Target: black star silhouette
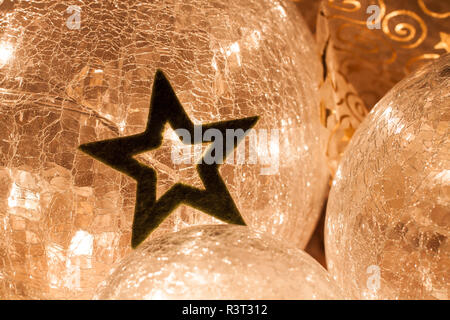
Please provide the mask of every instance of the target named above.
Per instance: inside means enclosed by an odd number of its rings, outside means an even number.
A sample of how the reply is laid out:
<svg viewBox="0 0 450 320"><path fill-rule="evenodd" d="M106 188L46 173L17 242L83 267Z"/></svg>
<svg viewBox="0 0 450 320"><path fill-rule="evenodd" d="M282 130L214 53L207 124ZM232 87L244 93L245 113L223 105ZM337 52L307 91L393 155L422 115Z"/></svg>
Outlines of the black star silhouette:
<svg viewBox="0 0 450 320"><path fill-rule="evenodd" d="M149 234L158 227L165 218L182 203L189 205L225 222L235 224L246 225L218 171L218 167L230 152L234 150L247 133L258 121L258 117L250 117L236 120L219 122L198 126L194 125L183 108L169 82L162 71L158 70L155 75L146 130L142 133L130 136L95 142L80 145L79 149L97 159L131 177L137 181L137 191L132 233L132 247L135 248L146 239ZM198 173L204 186L203 190L179 183L174 184L166 193L156 200L156 183L157 179L155 170L138 162L133 156L160 147L162 143L164 126L168 122L174 130L181 129L187 130L192 137L202 136L207 129L216 129L225 137L227 129L242 129L246 134L235 138L233 148L213 141L212 145L196 167ZM213 164L207 164L204 160L206 154L211 154L214 148L217 155L222 155L222 159L216 159ZM194 129L202 134L194 135ZM204 142L193 140L191 144ZM222 148L222 153L217 152L218 148Z"/></svg>

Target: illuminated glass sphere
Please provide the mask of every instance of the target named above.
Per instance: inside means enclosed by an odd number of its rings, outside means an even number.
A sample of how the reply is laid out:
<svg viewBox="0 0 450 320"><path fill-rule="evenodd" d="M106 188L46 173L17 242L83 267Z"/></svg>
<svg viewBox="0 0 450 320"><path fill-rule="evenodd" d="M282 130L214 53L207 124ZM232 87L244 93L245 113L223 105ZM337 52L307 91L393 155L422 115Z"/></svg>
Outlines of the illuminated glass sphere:
<svg viewBox="0 0 450 320"><path fill-rule="evenodd" d="M311 35L299 13L291 3L265 0L91 1L70 7L57 0L42 2L16 1L2 7L0 53L0 219L0 298L89 298L101 275L129 250L135 191L134 181L76 150L79 144L142 132L146 124L153 78L158 67L165 72L190 118L198 124L254 116L261 117L255 129L256 143L245 141L245 160L241 163L238 156L221 166L220 171L237 206L248 225L301 247L306 245L320 213L327 187L327 171L320 132L318 87L322 76L320 60ZM158 174L158 196L178 181L198 187L198 173L174 164L171 158L173 144L168 130L167 138L159 150L139 155L138 160L154 167ZM189 226L219 222L204 213L182 205L155 231L154 237Z"/></svg>
<svg viewBox="0 0 450 320"><path fill-rule="evenodd" d="M126 219L126 213L132 214L132 209L127 211L126 204L133 195L131 186L120 174L83 154L74 151L80 141L114 137L113 124L80 108L72 109L73 105L54 100L48 97L23 99L19 98L9 105L3 104L0 110L0 261L0 297L4 299L29 298L37 299L90 297L93 292L93 285L101 281L105 272L128 251L131 228ZM2 94L2 99L15 97Z"/></svg>
<svg viewBox="0 0 450 320"><path fill-rule="evenodd" d="M448 54L405 79L393 88L377 105L359 129L345 154L333 184L328 203L325 231L326 254L329 271L349 295L359 298L398 299L448 299L450 286L450 152L450 56Z"/></svg>
<svg viewBox="0 0 450 320"><path fill-rule="evenodd" d="M148 242L124 259L121 263L99 287L95 296L96 299L337 299L342 298L339 289L323 267L305 252L296 248L287 246L265 234L257 233L246 227L227 225L194 226L175 233L168 234Z"/></svg>
<svg viewBox="0 0 450 320"><path fill-rule="evenodd" d="M139 2L139 17L134 28L136 42L124 47L127 87L123 89L127 112L123 119L124 134L142 132L146 126L151 84L157 67L165 72L188 115L197 124L255 116L261 117L254 128L254 135L242 143L234 155L228 156L220 172L238 208L247 224L258 230L268 232L277 237L303 248L311 235L320 213L327 190L328 174L324 152L319 112L319 86L323 73L313 39L299 12L292 3L266 0L236 1L202 1L176 1L169 4L164 1ZM203 187L194 168L194 157L186 155L187 164L175 165L170 157L178 138L171 139L170 130L161 148L138 156L139 160L158 169L158 197L179 181L199 188ZM182 205L164 221L153 235L157 236L193 225L219 223L219 221L193 208ZM191 153L195 148L188 148Z"/></svg>

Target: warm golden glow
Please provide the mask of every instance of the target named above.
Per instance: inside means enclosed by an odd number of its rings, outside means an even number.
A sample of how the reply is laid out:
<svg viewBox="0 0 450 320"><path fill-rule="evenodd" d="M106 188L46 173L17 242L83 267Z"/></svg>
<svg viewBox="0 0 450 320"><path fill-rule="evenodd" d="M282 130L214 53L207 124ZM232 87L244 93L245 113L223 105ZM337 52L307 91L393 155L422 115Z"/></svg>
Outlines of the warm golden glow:
<svg viewBox="0 0 450 320"><path fill-rule="evenodd" d="M447 53L450 52L450 34L443 32L441 32L440 35L441 41L433 48L438 49L442 49L446 51Z"/></svg>
<svg viewBox="0 0 450 320"><path fill-rule="evenodd" d="M449 178L450 164L448 156L450 149L449 131L450 125L450 53L443 56L434 63L410 76L398 84L379 103L358 130L345 153L334 181L328 201L325 234L326 253L329 270L343 288L356 299L449 299L450 281L450 247L448 243L450 236L450 183Z"/></svg>
<svg viewBox="0 0 450 320"><path fill-rule="evenodd" d="M0 67L2 67L8 63L12 58L14 54L14 49L12 45L10 43L6 42L1 42L0 45Z"/></svg>
<svg viewBox="0 0 450 320"><path fill-rule="evenodd" d="M218 299L281 299L343 299L340 289L322 266L311 257L302 251L277 241L265 234L256 233L245 227L229 225L211 225L187 228L177 233L172 233L146 243L123 261L106 280L100 285L95 298L100 299Z"/></svg>
<svg viewBox="0 0 450 320"><path fill-rule="evenodd" d="M246 222L258 230L265 231L300 247L304 247L313 231L326 195L328 176L319 119L319 86L322 70L313 38L294 4L272 0L216 1L213 6L209 0L175 0L166 5L153 1L123 0L124 5L110 6L105 2L94 5L81 3L81 30L67 27L68 17L65 6L54 0L42 2L38 9L27 1L14 2L14 8L0 19L8 28L9 42L0 46L0 62L7 64L0 71L2 87L0 91L0 240L0 251L9 253L0 257L0 269L4 277L0 279L0 298L90 298L94 287L103 279L109 268L130 250L130 235L135 199L135 184L131 179L77 151L79 144L142 132L147 122L152 83L157 67L165 72L190 118L197 124L254 116L258 116L256 160L222 164L220 173ZM159 150L135 156L158 171L158 189L172 186L178 180L193 186L198 176L196 170L174 170L171 160L172 140L168 139ZM182 204L155 230L154 237L195 225L216 223L216 219ZM248 159L250 144L246 140L245 151Z"/></svg>

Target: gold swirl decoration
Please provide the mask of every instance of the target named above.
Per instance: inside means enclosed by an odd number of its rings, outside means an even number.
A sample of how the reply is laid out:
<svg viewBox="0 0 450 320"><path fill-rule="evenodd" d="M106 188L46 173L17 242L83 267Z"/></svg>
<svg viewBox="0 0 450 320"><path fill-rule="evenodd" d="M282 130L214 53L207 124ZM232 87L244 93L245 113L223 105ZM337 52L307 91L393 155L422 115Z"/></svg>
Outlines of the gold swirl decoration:
<svg viewBox="0 0 450 320"><path fill-rule="evenodd" d="M348 52L354 59L356 54L361 58L369 54L375 55L371 59L380 59L376 56L381 52L382 48L389 50L392 53L386 58L381 59L380 63L390 64L394 62L397 56L397 54L390 42L388 41L377 33L373 33L367 28L360 25L356 25L349 23L342 23L336 31L336 36L339 42L345 43L347 47L341 47L338 45L333 46L336 50ZM375 68L376 70L380 69Z"/></svg>
<svg viewBox="0 0 450 320"><path fill-rule="evenodd" d="M425 54L409 59L405 65L404 71L406 72L404 73L409 73L413 71L415 68L412 66L417 66L418 62L429 61L439 58L440 56L439 54L427 53L429 54Z"/></svg>
<svg viewBox="0 0 450 320"><path fill-rule="evenodd" d="M343 0L342 4L352 5L353 7L350 8L348 7L336 5L335 0L328 0L328 6L330 7L346 13L350 12L352 13L356 12L361 11L362 6L359 0ZM328 15L328 19L339 19L347 21L356 24L363 25L367 25L367 18L362 20L352 18L348 16L339 14ZM386 6L384 0L378 0L377 5L380 9L379 15L375 22L379 22L385 16L386 10Z"/></svg>
<svg viewBox="0 0 450 320"><path fill-rule="evenodd" d="M358 120L358 122L362 122L367 114L368 113L366 108L364 104L356 93L352 92L347 92L344 101L349 111L351 117Z"/></svg>
<svg viewBox="0 0 450 320"><path fill-rule="evenodd" d="M449 18L450 16L450 11L443 13L434 12L428 9L428 8L424 2L424 0L418 0L418 4L423 11L425 13L430 16L434 18L441 19Z"/></svg>
<svg viewBox="0 0 450 320"><path fill-rule="evenodd" d="M337 4L335 0L329 0L329 5L334 8L347 12L354 12L360 10L361 6L361 4L359 1L355 0L341 0L341 5ZM346 6L348 5L349 7Z"/></svg>
<svg viewBox="0 0 450 320"><path fill-rule="evenodd" d="M422 18L414 12L406 10L398 10L390 13L386 15L382 22L382 29L385 34L392 40L402 42L408 42L416 38L417 31L415 27L411 24L407 22L401 22L395 25L394 29L396 34L391 33L389 26L389 22L393 19L402 16L407 16L415 20L419 24L422 31L420 36L414 43L402 46L402 47L410 49L418 47L426 38L428 33L428 30L426 25Z"/></svg>
<svg viewBox="0 0 450 320"><path fill-rule="evenodd" d="M322 10L321 15L325 17L333 44L331 49L336 51L336 60L337 72L344 74L359 93L366 93L365 103L370 109L393 85L417 67L428 61L438 57L450 48L449 35L442 20L450 18L450 1L436 0L322 0ZM367 13L367 7L376 5L380 8L375 23L380 22L381 29L370 29L366 26L371 13ZM388 84L389 88L384 87L374 94L372 88L364 87L378 79ZM345 61L352 60L351 64L352 68L343 69ZM383 76L374 73L373 69L383 71ZM375 68L364 68L367 64L372 64ZM373 77L373 81L366 80Z"/></svg>
<svg viewBox="0 0 450 320"><path fill-rule="evenodd" d="M375 104L399 81L420 66L450 51L449 19L450 15L450 1L434 0L322 0L317 20L316 35L323 59L327 76L321 89L330 93L325 94L321 106L321 121L328 131L329 137L326 153L328 157L330 170L334 173L340 159L340 155L345 149L352 134ZM305 4L318 2L314 0L301 0ZM369 6L378 6L378 10L369 10ZM311 16L311 12L305 9L305 14Z"/></svg>

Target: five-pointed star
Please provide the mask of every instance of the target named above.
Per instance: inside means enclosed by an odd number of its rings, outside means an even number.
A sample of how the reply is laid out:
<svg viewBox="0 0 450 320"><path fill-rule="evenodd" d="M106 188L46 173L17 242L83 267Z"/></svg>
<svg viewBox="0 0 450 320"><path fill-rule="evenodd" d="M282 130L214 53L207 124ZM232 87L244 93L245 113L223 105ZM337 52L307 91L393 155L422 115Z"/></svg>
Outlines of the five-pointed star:
<svg viewBox="0 0 450 320"><path fill-rule="evenodd" d="M433 48L438 49L442 49L448 51L446 52L450 52L450 34L444 33L445 32L440 32L440 35L441 41Z"/></svg>
<svg viewBox="0 0 450 320"><path fill-rule="evenodd" d="M155 170L138 162L133 156L159 147L162 143L164 126L167 122L174 130L183 129L189 131L191 137L195 137L194 131L201 132L201 138L207 129L218 129L224 138L228 129L236 130L241 129L246 132L256 124L258 117L251 117L235 120L212 123L196 127L189 118L176 96L172 87L162 71L158 70L155 75L146 130L140 134L84 144L78 147L84 152L112 167L128 175L137 181L137 191L132 233L132 247L136 248L168 215L182 203L189 205L228 223L246 225L218 171L218 166L226 158L227 154L233 151L245 135L235 140L233 148L229 148L223 143L219 144L214 141L209 151L215 148L222 148L222 159L218 159L212 164L206 164L205 161L200 161L196 168L204 187L203 190L179 183L174 184L166 193L156 200L156 183L157 179ZM203 143L202 139L192 141L192 143Z"/></svg>

